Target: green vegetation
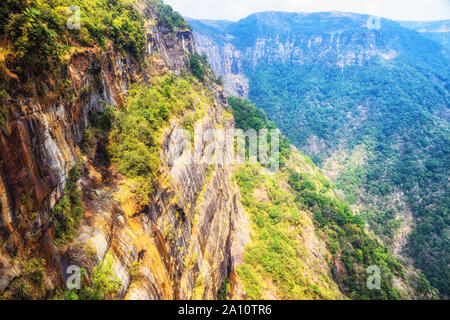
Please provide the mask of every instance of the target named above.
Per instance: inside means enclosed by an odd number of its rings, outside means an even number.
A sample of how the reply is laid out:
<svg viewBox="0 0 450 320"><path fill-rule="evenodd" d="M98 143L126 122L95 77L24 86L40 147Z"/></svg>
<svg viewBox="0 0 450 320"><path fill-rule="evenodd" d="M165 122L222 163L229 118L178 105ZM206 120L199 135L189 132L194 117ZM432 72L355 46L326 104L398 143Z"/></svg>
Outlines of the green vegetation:
<svg viewBox="0 0 450 320"><path fill-rule="evenodd" d="M205 73L205 66L207 62L206 58L204 56L200 56L198 53L194 53L190 55L190 66L192 73L198 80L203 81L204 81Z"/></svg>
<svg viewBox="0 0 450 320"><path fill-rule="evenodd" d="M312 262L303 242L299 236L305 231L304 227L308 225L308 219L295 202L295 198L292 193L280 187L280 183L283 179L282 174L272 178L262 175L258 166L248 166L236 172L236 180L240 188L244 207L251 217L252 225L254 231L251 242L246 249L245 262L237 268L237 272L244 286L248 299L266 299L274 295L279 299L337 299L342 298L337 287L329 275L321 272L321 266ZM254 194L256 189L267 190L269 201L256 201ZM326 260L321 262L326 264Z"/></svg>
<svg viewBox="0 0 450 320"><path fill-rule="evenodd" d="M393 276L404 278L404 272L401 266L377 240L367 235L364 230L364 222L360 216L355 216L347 205L339 201L328 188L320 182L319 173L312 175L304 173L297 173L289 166L273 180L260 173L259 167L246 167L236 173L236 178L242 194L242 202L251 217L255 234L252 244L248 247L244 264L238 269L238 273L243 280L249 299L259 299L263 297L266 276L270 277L277 289L278 297L288 299L333 299L338 297L331 287L330 281L324 274L320 282L315 282L303 275L312 273L306 266L303 245L297 242L298 235L304 232L305 221L304 212L311 212L315 219L316 230L326 242L333 257L329 263L332 274L336 282L341 284L343 292L352 299L399 299L400 293L392 287ZM381 268L381 290L368 290L366 284L367 277L366 268L374 264ZM261 202L254 199L255 190L262 187L267 190L270 202ZM280 186L281 181L287 180L295 191L284 190ZM336 265L345 266L344 270L338 270ZM299 157L296 161L301 161Z"/></svg>
<svg viewBox="0 0 450 320"><path fill-rule="evenodd" d="M327 242L335 260L342 259L346 269L346 276L344 280L346 291L350 298L367 299L398 299L399 293L391 285L394 275L404 277L404 271L402 267L376 239L368 236L364 231L365 221L358 215L353 215L348 205L341 202L334 197L320 190L316 190L315 185L307 174L292 173L288 181L297 192L296 200L302 208L308 210L314 214L317 226L328 238ZM365 283L366 279L364 272L370 265L375 265L381 268L382 280L382 287L380 291L368 290ZM337 273L336 269L332 266L332 274Z"/></svg>
<svg viewBox="0 0 450 320"><path fill-rule="evenodd" d="M232 109L234 118L236 123L236 128L246 131L252 129L258 131L262 129L272 130L276 129L276 125L272 122L268 121L265 112L261 109L255 107L249 100L245 100L238 97L228 97L228 102ZM289 140L285 136L281 136L279 143L279 150L275 150L275 152L279 152L280 167L284 166L286 161L289 157L291 150L291 146ZM270 133L267 141L270 143ZM246 143L247 153L248 151L248 143ZM268 150L272 152L269 144Z"/></svg>
<svg viewBox="0 0 450 320"><path fill-rule="evenodd" d="M91 112L89 115L89 127L84 131L83 138L80 144L80 148L83 153L91 159L95 159L101 157L106 157L106 154L97 154L100 153L106 153L105 146L108 141L109 134L112 128L112 123L116 108L112 106L105 106L103 113Z"/></svg>
<svg viewBox="0 0 450 320"><path fill-rule="evenodd" d="M199 81L203 82L207 79L219 85L223 85L223 81L221 77L218 77L213 73L209 64L207 56L204 54L200 56L197 52L190 54L189 59L189 63L192 73Z"/></svg>
<svg viewBox="0 0 450 320"><path fill-rule="evenodd" d="M223 85L223 81L222 77L217 77L212 70L207 57L205 54L201 55L196 52L189 54L189 65L192 73L199 81L204 82L207 80L209 80L221 86Z"/></svg>
<svg viewBox="0 0 450 320"><path fill-rule="evenodd" d="M9 0L3 2L0 6L0 29L4 35L10 39L13 45L11 49L12 54L8 55L9 64L14 67L13 71L22 75L28 72L38 76L43 70L51 70L61 63L65 54L74 46L90 46L97 45L103 48L110 40L119 48L130 52L139 60L145 51L144 20L135 8L132 1L120 0L54 0L50 1L34 0L13 1ZM67 9L71 6L79 6L81 16L81 28L71 30L65 25L74 13ZM27 67L33 64L33 68Z"/></svg>
<svg viewBox="0 0 450 320"><path fill-rule="evenodd" d="M230 284L230 280L227 276L223 281L221 286L218 292L217 297L218 300L227 300L227 298L229 294L231 289Z"/></svg>
<svg viewBox="0 0 450 320"><path fill-rule="evenodd" d="M295 191L300 192L307 190L310 191L316 191L316 188L314 182L309 178L308 174L304 173L301 174L297 173L292 173L290 176L288 181L291 186Z"/></svg>
<svg viewBox="0 0 450 320"><path fill-rule="evenodd" d="M114 260L111 254L108 253L101 264L93 268L93 272L89 282L88 280L89 285L85 285L79 290L67 290L64 294L64 298L67 300L102 300L113 299L120 289L121 285L120 279L116 277L113 267ZM86 274L84 270L83 272L84 276Z"/></svg>
<svg viewBox="0 0 450 320"><path fill-rule="evenodd" d="M192 78L186 79L178 78L171 75L154 79L153 85L147 86L133 85L130 89L127 109L111 111L112 126L108 148L109 153L113 161L118 163L120 172L129 178L136 180L138 184L138 192L144 196L151 192L159 171L160 163L161 137L163 129L168 126L171 118L182 115L187 110L195 110L199 113L206 106L210 104L210 94Z"/></svg>
<svg viewBox="0 0 450 320"><path fill-rule="evenodd" d="M304 249L304 244L298 240L298 234L302 232L305 224L307 224L298 208L293 194L280 188L280 182L286 179L280 173L271 178L260 173L261 169L259 165L256 166L246 166L236 172L235 177L240 189L242 197L241 201L250 216L253 223L254 235L245 255L245 263L239 266L237 272L244 286L248 299L255 299L267 298L275 293L279 299L335 299L341 297L331 278L325 274L320 274L318 279L314 280L307 275L311 272L306 264L307 254ZM273 123L269 123L263 111L258 109L247 100L234 97L229 97L229 103L233 110L237 128L244 130L252 129L259 130L265 128L275 129ZM280 143L281 151L281 162L285 163L291 154L289 142L283 138L284 143ZM255 199L254 194L256 188L261 188L267 192L268 201L264 202ZM277 292L271 292L267 278L274 284ZM313 272L320 273L318 265Z"/></svg>
<svg viewBox="0 0 450 320"><path fill-rule="evenodd" d="M249 129L261 130L262 129L275 129L276 125L272 122L269 122L265 113L262 109L256 108L249 100L245 100L238 97L232 96L228 98L228 104L232 107L234 119L236 123L236 127L241 129L245 131Z"/></svg>
<svg viewBox="0 0 450 320"><path fill-rule="evenodd" d="M178 12L173 11L172 7L163 3L162 1L158 1L156 7L158 10L158 18L157 20L158 26L162 26L168 28L172 32L177 29L192 29L189 25L184 19Z"/></svg>
<svg viewBox="0 0 450 320"><path fill-rule="evenodd" d="M233 73L244 72L249 78L250 98L257 106L265 110L269 119L275 122L292 143L305 152L334 178L338 188L345 192L345 199L358 208L370 227L387 245L396 240L402 216L413 216L413 231L403 254L412 258L414 265L425 272L432 285L438 288L442 297L449 297L450 271L450 248L449 227L450 190L447 185L450 171L448 156L450 149L448 114L450 81L449 56L442 46L418 33L401 27L397 22L383 19L381 29L373 32L361 27L367 20L366 16L354 14L339 17L332 13L314 13L306 15L267 12L254 14L237 22L207 21L191 21L197 33L209 36L223 51L229 43L242 53L237 64L233 64ZM442 22L405 23L408 27L424 29L433 27L437 30ZM280 55L279 43L290 46L287 56ZM345 45L334 36L337 30L347 39ZM367 55L370 44L377 56ZM355 54L354 59L343 58L348 54ZM446 33L440 33L440 37L441 41ZM261 51L261 38L265 43ZM251 53L258 52L257 59Z"/></svg>
<svg viewBox="0 0 450 320"><path fill-rule="evenodd" d="M60 201L56 204L52 210L52 215L55 222L55 244L59 246L67 243L74 239L77 230L83 218L83 205L81 195L81 191L78 186L77 183L81 176L80 172L81 168L81 164L79 164L70 171L68 180L64 191L64 195Z"/></svg>
<svg viewBox="0 0 450 320"><path fill-rule="evenodd" d="M296 146L303 148L312 145L312 137L324 143L323 147L310 153L316 163L323 165L325 160L341 147L346 151L343 167L336 182L337 186L345 192L346 200L358 204L370 227L388 243L392 242L393 236L400 226L399 211L411 209L417 223L415 230L411 233L407 250L410 256L414 258L415 266L423 270L430 282L444 295L448 293L450 281L449 259L450 255L450 241L446 234L450 224L448 209L450 205L450 191L447 186L450 167L448 156L450 150L449 127L442 117L450 102L450 95L445 87L429 80L425 74L401 61L391 65L371 64L364 67L348 67L342 72L337 69L318 66L268 65L259 67L253 75L250 95L257 105L262 107ZM442 79L446 79L445 70L432 70ZM361 149L365 151L363 155L355 156ZM397 201L399 193L403 201ZM431 66L420 66L427 69Z"/></svg>
<svg viewBox="0 0 450 320"><path fill-rule="evenodd" d="M45 265L46 261L43 259L34 258L23 263L22 264L22 275L11 282L8 292L3 298L19 299L23 300L36 299L40 299L45 298L44 277Z"/></svg>

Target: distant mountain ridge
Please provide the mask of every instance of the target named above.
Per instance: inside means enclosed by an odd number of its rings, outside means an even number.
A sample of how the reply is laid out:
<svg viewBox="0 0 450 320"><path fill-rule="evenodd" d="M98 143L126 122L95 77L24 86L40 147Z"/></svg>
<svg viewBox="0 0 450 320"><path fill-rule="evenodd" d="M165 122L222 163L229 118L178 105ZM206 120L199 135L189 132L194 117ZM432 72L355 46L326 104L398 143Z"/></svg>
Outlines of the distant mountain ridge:
<svg viewBox="0 0 450 320"><path fill-rule="evenodd" d="M290 62L301 65L310 64L322 64L339 66L341 68L352 65L363 65L377 58L387 61L400 55L403 60L412 59L416 62L420 60L420 64L425 68L429 65L444 65L443 61L449 57L449 52L436 43L412 30L402 27L395 21L381 18L380 23L382 27L380 30L372 30L367 28L369 16L360 14L340 12L303 13L264 12L253 14L236 22L203 20L188 20L195 31L199 51L207 55L215 73L224 76L225 88L228 93L248 96L248 81L245 75L261 63L283 63Z"/></svg>

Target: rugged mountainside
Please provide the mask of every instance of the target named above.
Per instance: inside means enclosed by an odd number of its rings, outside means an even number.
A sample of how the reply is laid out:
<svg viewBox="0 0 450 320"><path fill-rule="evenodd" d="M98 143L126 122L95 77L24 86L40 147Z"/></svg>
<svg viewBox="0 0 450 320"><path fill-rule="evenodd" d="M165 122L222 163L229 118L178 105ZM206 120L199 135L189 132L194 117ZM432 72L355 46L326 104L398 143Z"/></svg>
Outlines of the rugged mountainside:
<svg viewBox="0 0 450 320"><path fill-rule="evenodd" d="M303 14L274 12L265 12L252 15L235 23L191 20L199 52L207 55L214 71L223 76L226 93L248 97L259 107L265 110L268 116L293 143L313 159L342 191L342 195L367 221L369 226L407 266L413 265L423 271L432 285L439 289L443 298L448 296L449 271L448 266L450 254L448 232L450 225L447 213L449 206L448 179L450 171L448 164L449 142L449 52L441 45L388 19L380 19L380 29L367 28L369 16L342 12Z"/></svg>
<svg viewBox="0 0 450 320"><path fill-rule="evenodd" d="M281 139L281 170L273 175L262 164L226 165L187 161L192 145L184 142L186 132L192 132L196 123L202 136L195 144L202 158L222 153L223 144L208 137L209 128L275 129L264 114L246 101L226 99L223 90L203 59L195 54L196 48L190 26L176 13L159 1L45 1L5 1L0 6L0 103L0 297L6 299L224 299L268 298L289 299L387 299L433 297L433 292L408 273L380 242L365 232L364 223L337 195L333 187L308 157L300 154L285 138ZM66 8L71 4L79 5L81 13L81 30L64 28L70 15ZM368 288L368 267L380 268L380 288ZM80 288L67 288L77 273L80 277Z"/></svg>
<svg viewBox="0 0 450 320"><path fill-rule="evenodd" d="M448 49L450 49L450 20L443 20L441 21L430 21L424 22L404 21L400 21L399 24L407 28L412 29L433 40L442 44Z"/></svg>
<svg viewBox="0 0 450 320"><path fill-rule="evenodd" d="M378 58L388 61L406 53L423 64L434 63L442 58L436 56L435 52L440 52L448 57L448 53L433 42L422 39L413 32L399 27L396 22L381 18L381 30L372 30L367 28L369 16L357 14L340 12L307 14L275 12L264 12L251 15L235 23L224 21L196 20L187 19L194 29L198 50L207 55L214 71L224 77L225 87L230 94L248 95L248 75L259 66L266 64L286 64L335 66L343 69L347 66L362 66ZM414 48L413 42L419 43L419 48Z"/></svg>

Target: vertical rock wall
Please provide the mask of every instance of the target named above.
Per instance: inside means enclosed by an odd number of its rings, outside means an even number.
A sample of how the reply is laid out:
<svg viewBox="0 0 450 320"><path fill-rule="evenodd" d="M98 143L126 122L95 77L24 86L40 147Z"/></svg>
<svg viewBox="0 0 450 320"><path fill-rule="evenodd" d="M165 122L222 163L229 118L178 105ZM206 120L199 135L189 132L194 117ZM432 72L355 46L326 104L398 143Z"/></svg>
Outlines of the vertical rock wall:
<svg viewBox="0 0 450 320"><path fill-rule="evenodd" d="M141 7L150 18L147 22L147 52L145 68L130 56L113 49L80 48L70 57L67 68L68 80L62 92L50 92L48 100L37 96L13 96L9 107L11 114L8 131L0 133L0 292L4 291L15 277L20 276L20 262L37 254L44 254L47 260L47 289L51 290L63 283L67 266L74 264L91 270L110 252L114 259L114 268L122 283L119 298L141 299L214 298L223 280L232 268L231 247L236 220L242 215L238 192L231 182L232 169L217 166L212 169L212 179L207 179L207 167L203 165L186 165L170 153L180 138L176 134L178 125L175 120L164 138L162 180L152 197L149 206L142 207L134 200L132 192L125 187L119 174L111 173L115 177L107 182L101 178L101 170L89 162L85 165L80 183L85 199L85 221L76 240L65 248L55 249L53 242L53 223L50 215L51 209L62 195L70 169L79 161L80 155L77 147L88 124L89 111L101 112L106 105L120 106L124 104L129 85L134 82L151 81L152 77L170 71L178 75L189 72L189 53L196 51L192 33L188 30L173 32L156 26L151 18L155 15L151 8ZM227 106L220 88L213 88L217 95L215 104L211 105L203 125L206 131L222 122L222 113ZM230 119L225 125L231 127L235 124Z"/></svg>

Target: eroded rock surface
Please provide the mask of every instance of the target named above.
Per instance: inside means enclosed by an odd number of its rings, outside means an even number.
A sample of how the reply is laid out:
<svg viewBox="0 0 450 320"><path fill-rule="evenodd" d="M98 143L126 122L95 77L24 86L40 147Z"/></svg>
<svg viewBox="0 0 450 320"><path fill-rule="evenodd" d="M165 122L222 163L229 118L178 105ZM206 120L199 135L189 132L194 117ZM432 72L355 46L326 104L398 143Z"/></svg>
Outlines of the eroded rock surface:
<svg viewBox="0 0 450 320"><path fill-rule="evenodd" d="M147 50L145 68L129 54L120 53L112 47L102 50L94 48L79 48L72 54L67 65L68 81L62 93L56 92L45 101L37 96L14 96L10 105L11 115L7 132L0 131L0 293L7 289L12 280L21 275L20 264L38 253L46 258L46 289L49 293L64 282L68 265L75 265L90 270L102 261L108 252L114 257L114 269L122 284L118 297L132 299L214 299L223 280L233 268L232 243L240 243L233 237L237 220L242 218L238 189L231 182L232 168L220 166L209 167L202 164L187 164L182 161L183 150L175 156L172 151L181 139L176 129L181 127L175 119L163 138L161 180L150 200L150 205L142 206L131 189L123 182L124 177L99 163L89 161L85 163L79 185L83 193L84 221L74 242L57 249L54 244L54 227L50 211L61 197L70 171L81 159L78 146L88 125L90 111L102 112L106 105L122 106L125 102L129 85L135 82L150 82L152 77L170 72L181 76L189 71L189 54L195 51L193 36L190 30L172 32L156 25L152 19L155 15L151 8L139 7L147 16ZM220 87L214 87L215 102L208 106L208 112L203 122L203 131L221 125L232 128L234 123L231 117L224 125L222 112L228 107ZM205 141L202 148L210 148Z"/></svg>

